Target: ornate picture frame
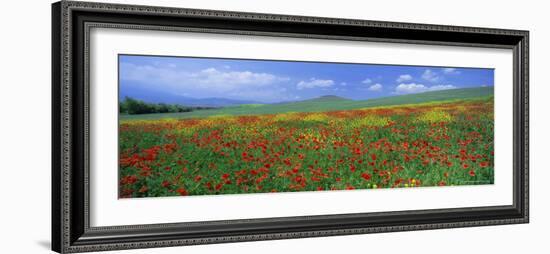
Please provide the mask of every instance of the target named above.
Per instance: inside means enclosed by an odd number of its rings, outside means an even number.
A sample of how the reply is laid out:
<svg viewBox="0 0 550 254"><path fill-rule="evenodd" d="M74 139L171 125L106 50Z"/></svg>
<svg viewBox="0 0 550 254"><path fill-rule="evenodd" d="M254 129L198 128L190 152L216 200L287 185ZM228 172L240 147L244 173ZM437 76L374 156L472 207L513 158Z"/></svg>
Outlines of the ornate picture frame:
<svg viewBox="0 0 550 254"><path fill-rule="evenodd" d="M66 253L218 243L388 232L525 223L529 221L529 32L527 31L359 20L249 13L160 7L65 1L52 4L52 249L57 252ZM247 218L232 220L216 220L188 222L103 226L97 227L90 224L91 205L90 176L90 65L90 30L94 28L101 28L245 35L291 38L329 39L339 41L357 41L436 46L454 46L478 48L493 48L511 50L513 57L513 113L513 152L513 190L512 205L485 206L357 213L278 217L274 218Z"/></svg>

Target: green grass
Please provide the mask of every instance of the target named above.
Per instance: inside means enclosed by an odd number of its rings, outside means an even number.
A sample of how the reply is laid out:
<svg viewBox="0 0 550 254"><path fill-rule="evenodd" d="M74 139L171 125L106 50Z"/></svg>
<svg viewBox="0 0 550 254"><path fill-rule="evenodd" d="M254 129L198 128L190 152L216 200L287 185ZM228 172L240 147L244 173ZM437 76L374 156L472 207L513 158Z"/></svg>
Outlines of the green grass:
<svg viewBox="0 0 550 254"><path fill-rule="evenodd" d="M478 87L474 88L456 89L395 96L359 101L349 100L335 96L326 96L310 100L296 102L276 104L254 104L234 106L216 109L203 110L181 113L167 113L132 115L120 115L120 120L150 120L166 118L182 119L185 118L200 118L219 115L249 115L272 114L288 112L321 112L385 106L447 101L475 99L482 99L492 96L494 91L493 87Z"/></svg>

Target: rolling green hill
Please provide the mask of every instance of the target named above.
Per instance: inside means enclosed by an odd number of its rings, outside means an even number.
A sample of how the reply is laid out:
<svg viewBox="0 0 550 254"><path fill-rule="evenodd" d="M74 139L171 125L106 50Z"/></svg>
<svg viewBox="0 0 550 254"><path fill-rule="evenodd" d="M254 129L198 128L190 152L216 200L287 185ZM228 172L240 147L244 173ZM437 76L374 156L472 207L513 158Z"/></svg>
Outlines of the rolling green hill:
<svg viewBox="0 0 550 254"><path fill-rule="evenodd" d="M283 103L279 104L248 104L215 109L204 110L182 113L168 113L133 115L121 115L119 120L142 119L179 118L190 118L205 117L219 115L242 115L271 114L287 112L313 112L326 111L345 110L370 107L411 104L439 101L473 99L487 97L493 95L494 91L493 87L478 87L474 88L470 88L436 91L414 94L401 95L365 100L357 101L331 95L323 96L318 98L296 102Z"/></svg>
<svg viewBox="0 0 550 254"><path fill-rule="evenodd" d="M316 102L327 102L346 101L352 101L349 99L333 95L326 95L320 97L302 101L299 102L309 102L307 103ZM294 103L296 103L295 101Z"/></svg>

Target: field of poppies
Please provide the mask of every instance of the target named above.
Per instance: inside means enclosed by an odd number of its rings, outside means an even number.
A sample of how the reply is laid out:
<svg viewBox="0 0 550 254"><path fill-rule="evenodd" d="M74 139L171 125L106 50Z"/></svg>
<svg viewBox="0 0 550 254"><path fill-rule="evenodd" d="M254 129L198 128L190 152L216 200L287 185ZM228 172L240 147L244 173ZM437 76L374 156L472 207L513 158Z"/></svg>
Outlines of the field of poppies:
<svg viewBox="0 0 550 254"><path fill-rule="evenodd" d="M493 98L488 98L473 100L464 100L322 112L289 112L274 114L250 115L218 115L200 118L141 120L137 119L121 120L119 127L119 198L278 192L306 191L349 190L357 189L492 184L494 180L493 126Z"/></svg>

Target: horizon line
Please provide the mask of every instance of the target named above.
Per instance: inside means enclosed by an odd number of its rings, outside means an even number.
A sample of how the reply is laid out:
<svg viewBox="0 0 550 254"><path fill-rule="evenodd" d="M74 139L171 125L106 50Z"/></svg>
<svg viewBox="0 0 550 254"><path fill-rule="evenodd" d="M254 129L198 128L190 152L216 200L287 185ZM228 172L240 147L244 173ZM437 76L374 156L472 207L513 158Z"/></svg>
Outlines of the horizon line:
<svg viewBox="0 0 550 254"><path fill-rule="evenodd" d="M415 95L430 93L440 92L444 91L463 90L471 89L488 88L494 88L494 85L487 85L485 86L468 87L447 89L431 91L427 91L416 93L395 94L390 96L382 96L373 98L363 99L354 99L341 96L333 94L327 94L315 97L305 99L291 100L282 101L274 102L269 103L249 100L239 99L235 99L219 97L204 97L202 98L190 97L183 95L173 94L177 96L190 99L198 100L219 99L234 101L248 101L251 103L236 103L235 105L260 104L265 105L286 103L307 101L309 100L313 100L325 97L337 97L345 100L356 101L365 101L386 98L402 96ZM123 98L130 98L147 102L147 101L142 99L127 95ZM154 102L157 103L161 103L175 105L180 105L185 106L185 104L177 103ZM119 103L123 101L122 97L119 93Z"/></svg>

